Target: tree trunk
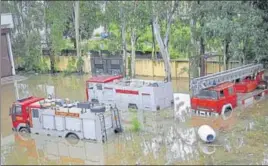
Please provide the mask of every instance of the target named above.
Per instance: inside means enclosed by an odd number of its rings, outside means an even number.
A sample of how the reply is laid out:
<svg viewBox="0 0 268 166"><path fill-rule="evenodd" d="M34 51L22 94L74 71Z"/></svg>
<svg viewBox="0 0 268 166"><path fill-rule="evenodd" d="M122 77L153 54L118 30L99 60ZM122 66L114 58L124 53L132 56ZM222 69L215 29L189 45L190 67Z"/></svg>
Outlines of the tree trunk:
<svg viewBox="0 0 268 166"><path fill-rule="evenodd" d="M76 48L78 58L80 56L80 52L79 39L79 1L75 1L75 27L76 41Z"/></svg>
<svg viewBox="0 0 268 166"><path fill-rule="evenodd" d="M167 46L168 41L168 37L166 34L165 42L163 42L163 41L160 34L160 27L158 22L158 18L154 18L153 24L154 30L154 34L160 48L160 51L162 55L162 57L164 61L164 62L166 81L171 81L171 72L170 57ZM168 33L169 29L168 28L166 33Z"/></svg>
<svg viewBox="0 0 268 166"><path fill-rule="evenodd" d="M153 21L151 22L152 36L152 43L153 41L152 46L152 58L155 59L156 57L156 52L155 41L154 30Z"/></svg>
<svg viewBox="0 0 268 166"><path fill-rule="evenodd" d="M50 59L51 69L51 73L54 74L55 72L55 58L54 51L51 52L50 50Z"/></svg>
<svg viewBox="0 0 268 166"><path fill-rule="evenodd" d="M243 55L241 59L242 65L246 64L245 63L246 56L246 52L245 43L243 45Z"/></svg>
<svg viewBox="0 0 268 166"><path fill-rule="evenodd" d="M126 77L126 62L127 58L126 43L126 28L125 21L123 17L123 11L122 6L120 10L121 20L121 31L122 43L123 57L122 56L123 62L123 76Z"/></svg>
<svg viewBox="0 0 268 166"><path fill-rule="evenodd" d="M200 56L201 61L201 65L200 67L201 71L200 72L200 76L205 76L207 74L206 67L206 59L203 58L203 56L205 53L205 48L204 39L202 35L200 35L200 54L201 58ZM200 24L201 30L202 32L202 28L204 27L203 17L203 13L201 13L201 17Z"/></svg>
<svg viewBox="0 0 268 166"><path fill-rule="evenodd" d="M76 39L75 38L71 38L71 42L73 42L74 49L76 49Z"/></svg>
<svg viewBox="0 0 268 166"><path fill-rule="evenodd" d="M224 40L224 61L223 59L224 63L224 70L228 70L228 65L230 58L228 54L229 52L229 42L226 40Z"/></svg>
<svg viewBox="0 0 268 166"><path fill-rule="evenodd" d="M52 50L52 46L50 40L50 35L48 31L48 23L46 22L46 18L45 20L45 37L47 48L49 52L50 64L50 70L52 74L55 73L55 59L54 55L55 56L53 51ZM48 3L50 3L46 1L44 2L45 4L45 10L49 8L49 7ZM44 17L46 17L46 13L44 10Z"/></svg>
<svg viewBox="0 0 268 166"><path fill-rule="evenodd" d="M189 66L192 68L188 70L188 71L192 73L192 77L195 78L200 76L200 72L199 74L200 69L200 65L201 59L199 55L197 55L196 40L195 41L196 31L196 21L193 17L190 21L190 25L191 31L190 30L191 44L191 57L193 58L189 59L193 62L189 62L193 65Z"/></svg>
<svg viewBox="0 0 268 166"><path fill-rule="evenodd" d="M131 34L131 77L134 78L135 78L135 67L136 51L136 30L137 29L133 28Z"/></svg>
<svg viewBox="0 0 268 166"><path fill-rule="evenodd" d="M204 55L205 53L205 46L204 39L202 35L200 35L200 55ZM204 27L204 22L203 17L204 19L204 13L202 12L201 14L200 25L201 31ZM200 3L199 1L198 3Z"/></svg>

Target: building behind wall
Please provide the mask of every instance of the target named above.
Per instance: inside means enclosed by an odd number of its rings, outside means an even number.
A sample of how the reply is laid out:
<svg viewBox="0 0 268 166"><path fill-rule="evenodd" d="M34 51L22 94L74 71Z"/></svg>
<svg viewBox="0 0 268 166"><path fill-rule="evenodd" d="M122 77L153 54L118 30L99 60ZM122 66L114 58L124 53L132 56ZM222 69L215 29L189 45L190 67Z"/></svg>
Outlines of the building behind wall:
<svg viewBox="0 0 268 166"><path fill-rule="evenodd" d="M0 66L1 64L1 78L10 76L15 75L15 70L13 57L11 44L10 35L11 30L13 27L13 25L12 14L8 13L5 14L1 14L1 54L0 53L1 57L2 60Z"/></svg>

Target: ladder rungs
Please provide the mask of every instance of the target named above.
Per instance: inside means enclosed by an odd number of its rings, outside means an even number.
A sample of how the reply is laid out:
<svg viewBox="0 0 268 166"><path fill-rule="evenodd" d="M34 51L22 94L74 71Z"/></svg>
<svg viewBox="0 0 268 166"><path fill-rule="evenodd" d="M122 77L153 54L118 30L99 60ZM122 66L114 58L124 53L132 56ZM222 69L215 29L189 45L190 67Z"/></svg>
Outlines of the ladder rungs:
<svg viewBox="0 0 268 166"><path fill-rule="evenodd" d="M229 81L233 81L236 79L242 78L250 75L259 70L263 69L263 65L262 64L258 64L256 65L255 65L252 64L248 65L232 69L222 72L217 73L194 79L191 81L191 85L190 86L193 91L198 91L198 90L207 88Z"/></svg>

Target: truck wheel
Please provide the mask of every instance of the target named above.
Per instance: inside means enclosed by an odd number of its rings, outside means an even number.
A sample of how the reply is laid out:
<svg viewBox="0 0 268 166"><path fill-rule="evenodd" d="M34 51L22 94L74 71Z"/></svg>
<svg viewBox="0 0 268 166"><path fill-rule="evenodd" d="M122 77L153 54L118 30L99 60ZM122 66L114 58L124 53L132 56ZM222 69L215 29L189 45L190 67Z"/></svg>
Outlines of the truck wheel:
<svg viewBox="0 0 268 166"><path fill-rule="evenodd" d="M23 127L19 129L19 133L20 132L24 134L27 134L25 133L29 134L30 132L30 130L28 128L24 127Z"/></svg>
<svg viewBox="0 0 268 166"><path fill-rule="evenodd" d="M137 110L138 108L136 104L129 104L128 108L131 109Z"/></svg>
<svg viewBox="0 0 268 166"><path fill-rule="evenodd" d="M261 90L267 89L268 85L268 82L266 81L262 81L258 84L257 88L258 86L258 89L263 89Z"/></svg>
<svg viewBox="0 0 268 166"><path fill-rule="evenodd" d="M72 133L68 133L70 134L67 134L66 139L67 137L67 141L71 144L77 144L79 142L79 138L76 134Z"/></svg>
<svg viewBox="0 0 268 166"><path fill-rule="evenodd" d="M97 103L99 103L98 99L92 99L91 102L99 104Z"/></svg>
<svg viewBox="0 0 268 166"><path fill-rule="evenodd" d="M114 133L117 133L115 134L122 132L122 128L116 128L115 130L114 128Z"/></svg>
<svg viewBox="0 0 268 166"><path fill-rule="evenodd" d="M75 139L79 139L79 138L76 134L70 133L66 136L66 138Z"/></svg>
<svg viewBox="0 0 268 166"><path fill-rule="evenodd" d="M222 114L222 118L225 120L227 120L230 116L231 118L232 112L233 111L231 107L226 107Z"/></svg>
<svg viewBox="0 0 268 166"><path fill-rule="evenodd" d="M28 140L30 137L29 133L30 135L30 129L26 128L28 127L23 127L19 129L19 134L18 135L25 140Z"/></svg>

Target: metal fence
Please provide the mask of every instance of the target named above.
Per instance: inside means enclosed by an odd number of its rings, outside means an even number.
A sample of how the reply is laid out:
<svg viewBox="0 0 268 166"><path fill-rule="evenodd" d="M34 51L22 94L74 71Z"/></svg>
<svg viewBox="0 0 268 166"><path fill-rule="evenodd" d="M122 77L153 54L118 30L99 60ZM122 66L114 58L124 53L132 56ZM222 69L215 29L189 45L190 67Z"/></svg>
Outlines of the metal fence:
<svg viewBox="0 0 268 166"><path fill-rule="evenodd" d="M123 74L124 70L123 65L123 60L121 56L108 56L110 57L102 56L92 56L90 57L91 61L91 71L93 75L105 74L110 75L114 75Z"/></svg>

